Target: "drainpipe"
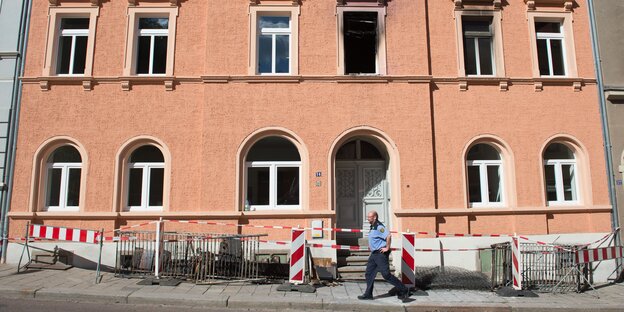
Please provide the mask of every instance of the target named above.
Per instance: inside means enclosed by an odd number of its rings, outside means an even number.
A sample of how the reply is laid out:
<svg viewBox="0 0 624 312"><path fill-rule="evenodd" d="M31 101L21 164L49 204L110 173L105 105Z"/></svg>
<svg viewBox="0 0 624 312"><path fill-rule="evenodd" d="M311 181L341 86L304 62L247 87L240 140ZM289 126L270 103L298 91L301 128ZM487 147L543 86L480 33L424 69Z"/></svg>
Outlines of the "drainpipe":
<svg viewBox="0 0 624 312"><path fill-rule="evenodd" d="M32 2L29 0L23 0L21 13L18 44L18 52L16 56L16 65L14 77L15 81L13 87L9 128L9 133L7 145L7 152L5 166L4 188L1 192L6 192L2 199L0 206L2 219L0 225L0 237L2 245L0 259L0 263L5 263L6 261L8 242L8 213L13 189L12 184L13 180L15 159L17 135L22 89L22 84L21 77L24 71L24 58L26 51L27 41L29 30L30 15Z"/></svg>
<svg viewBox="0 0 624 312"><path fill-rule="evenodd" d="M601 64L601 57L599 51L598 37L596 25L594 6L594 0L587 0L592 42L592 50L593 50L598 90L600 113L602 121L602 127L606 165L609 195L612 208L612 229L614 230L619 227L619 221L617 205L617 200L615 192L615 181L612 160L612 148L607 116L606 101L604 91L604 85ZM616 245L620 245L620 235L615 235L615 241ZM622 263L621 259L616 259L616 265L619 269Z"/></svg>

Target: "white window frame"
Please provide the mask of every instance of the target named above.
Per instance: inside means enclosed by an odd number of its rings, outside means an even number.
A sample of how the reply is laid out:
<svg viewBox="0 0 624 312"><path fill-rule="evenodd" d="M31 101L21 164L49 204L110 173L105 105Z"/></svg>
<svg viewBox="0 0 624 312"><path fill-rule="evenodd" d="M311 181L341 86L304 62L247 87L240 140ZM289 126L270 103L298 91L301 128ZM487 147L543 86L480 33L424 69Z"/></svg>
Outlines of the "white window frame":
<svg viewBox="0 0 624 312"><path fill-rule="evenodd" d="M566 46L563 22L553 21L542 21L538 20L537 22L559 23L559 33L548 33L536 32L536 40L546 40L546 46L548 59L549 73L548 75L542 75L540 72L540 76L545 77L566 77L568 72L567 65L568 64L566 54ZM553 70L553 59L551 49L551 40L561 40L562 52L564 75L554 75ZM537 41L535 43L538 54L539 56L539 51L537 45ZM538 63L538 69L539 67L539 61Z"/></svg>
<svg viewBox="0 0 624 312"><path fill-rule="evenodd" d="M245 169L245 203L248 202L247 196L249 181L249 168L269 168L269 205L249 205L249 210L255 211L266 210L292 210L301 209L302 193L302 187L301 176L302 172L301 167L301 161L254 161L250 162L246 162ZM277 168L298 168L299 180L298 186L299 200L299 205L277 205Z"/></svg>
<svg viewBox="0 0 624 312"><path fill-rule="evenodd" d="M164 186L165 183L164 178L165 163L161 162L137 162L135 163L128 163L128 169L126 175L126 183L127 187L126 194L126 206L129 211L161 211L164 206L149 206L149 192L151 180L151 169L163 169L163 204L165 199ZM130 206L129 200L130 198L130 173L131 169L142 169L141 201L141 206Z"/></svg>
<svg viewBox="0 0 624 312"><path fill-rule="evenodd" d="M503 46L502 33L502 16L500 10L466 10L456 10L455 15L457 46L458 50L457 57L457 69L460 77L505 77L505 72ZM491 22L490 26L492 37L491 36L492 62L492 75L467 75L465 70L464 35L463 26L462 22L464 18L477 18L480 17L491 17Z"/></svg>
<svg viewBox="0 0 624 312"><path fill-rule="evenodd" d="M533 77L550 79L567 78L571 78L578 77L575 49L574 36L572 22L573 24L573 17L572 12L555 12L533 11L527 12L530 42L530 46L532 55L532 67ZM561 24L561 34L563 37L562 47L563 53L565 75L559 75L555 76L549 75L541 75L539 68L539 61L537 47L537 36L535 26L535 22L556 22ZM552 62L551 58L548 62Z"/></svg>
<svg viewBox="0 0 624 312"><path fill-rule="evenodd" d="M250 31L248 75L277 76L298 75L299 71L298 54L298 41L299 25L300 5L281 5L272 4L268 5L249 5ZM259 16L290 16L289 67L289 73L279 73L271 74L267 73L259 74L258 67L258 60L259 48L258 44L260 31L259 30ZM274 54L275 49L272 50ZM275 62L272 63L274 67Z"/></svg>
<svg viewBox="0 0 624 312"><path fill-rule="evenodd" d="M95 36L97 21L99 14L99 7L50 7L49 11L47 39L45 49L45 55L42 74L44 77L51 76L69 76L88 77L92 76L94 54ZM87 31L87 43L85 61L85 67L84 74L76 74L72 75L64 74L58 74L59 44L59 40L61 36L61 20L65 18L89 18L89 27Z"/></svg>
<svg viewBox="0 0 624 312"><path fill-rule="evenodd" d="M139 47L138 43L140 37L150 37L149 65L148 69L148 73L135 73L139 76L165 76L167 72L154 74L153 72L154 54L154 49L155 37L167 37L167 43L170 40L169 35L169 28L165 29L140 29L139 27L137 34L137 49L136 54L138 57L138 51ZM149 17L142 16L138 18L139 22L141 18L153 18ZM152 17L155 18L164 18L168 19L168 17ZM167 64L165 64L165 68L167 68ZM165 59L165 63L167 62Z"/></svg>
<svg viewBox="0 0 624 312"><path fill-rule="evenodd" d="M77 74L73 73L74 61L75 53L76 37L87 37L87 46L88 48L89 33L89 29L61 29L59 37L59 46L62 37L72 37L71 48L69 66L69 74L62 74L58 73L58 76L84 76L84 73L79 73ZM70 17L64 17L61 19L67 19ZM57 59L59 56L57 52ZM85 72L86 70L86 63L85 65ZM89 53L86 50L85 53ZM57 70L58 72L58 65Z"/></svg>
<svg viewBox="0 0 624 312"><path fill-rule="evenodd" d="M271 60L272 64L271 73L260 73L257 67L258 72L255 74L262 75L290 75L292 71L292 64L291 60L292 50L292 17L290 14L276 13L261 13L257 18L257 26L256 47L258 47L256 53L256 63L260 58L260 51L259 47L260 45L259 41L261 35L271 35L272 39L272 53ZM288 60L289 58L288 73L275 73L276 59L276 35L288 35L289 41L289 49ZM289 28L260 28L260 19L265 16L288 17L289 19Z"/></svg>
<svg viewBox="0 0 624 312"><path fill-rule="evenodd" d="M549 201L548 198L547 189L545 194L549 206L575 205L580 203L579 181L578 170L576 159L548 159L544 161L544 179L545 187L548 187L546 180L545 171L545 167L550 165L554 166L555 180L555 185L557 200L553 201ZM562 168L563 165L571 165L574 173L574 180L571 186L573 188L572 192L576 195L576 199L566 201L564 192Z"/></svg>
<svg viewBox="0 0 624 312"><path fill-rule="evenodd" d="M479 175L481 190L481 202L470 202L470 195L468 192L468 200L469 206L477 208L482 207L501 207L505 205L504 178L504 169L502 160L469 160L465 162L467 166L466 171L468 174L469 167L479 167ZM500 202L489 202L489 187L487 171L487 167L493 167L498 166L500 177L499 181L500 194L501 198ZM470 181L468 177L467 182L469 188L470 185Z"/></svg>
<svg viewBox="0 0 624 312"><path fill-rule="evenodd" d="M462 35L463 43L465 39L466 40L473 40L475 45L475 60L476 64L477 74L467 74L467 76L481 76L490 77L495 76L496 72L496 55L494 47L494 31L493 20L490 20L489 27L489 36L475 35L470 35L468 38L462 28ZM490 51L491 55L490 59L492 68L492 74L481 74L480 61L480 50L478 42L482 38L490 38ZM464 71L466 61L464 55Z"/></svg>
<svg viewBox="0 0 624 312"><path fill-rule="evenodd" d="M175 44L177 18L179 9L178 7L148 7L137 6L133 7L128 7L128 24L125 53L125 59L123 71L123 76L159 77L168 76L174 76L174 70ZM138 39L140 35L139 22L139 18L168 18L168 35L167 50L166 67L165 74L137 74L137 65Z"/></svg>
<svg viewBox="0 0 624 312"><path fill-rule="evenodd" d="M67 201L69 178L69 171L72 169L80 169L80 178L82 179L82 163L48 163L46 166L46 170L44 179L45 183L45 190L44 202L46 211L79 211L79 206L67 206ZM61 169L61 175L59 195L59 206L48 206L47 203L49 195L50 190L49 179L49 174L51 169ZM82 186L82 180L81 182L80 188ZM79 196L79 201L81 200ZM80 189L79 192L80 195Z"/></svg>

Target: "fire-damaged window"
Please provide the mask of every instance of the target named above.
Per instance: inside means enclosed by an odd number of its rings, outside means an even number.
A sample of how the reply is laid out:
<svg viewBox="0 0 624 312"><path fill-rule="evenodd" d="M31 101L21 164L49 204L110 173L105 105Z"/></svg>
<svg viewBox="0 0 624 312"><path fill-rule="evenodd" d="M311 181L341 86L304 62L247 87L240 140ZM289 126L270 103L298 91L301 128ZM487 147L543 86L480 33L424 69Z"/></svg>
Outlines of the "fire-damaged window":
<svg viewBox="0 0 624 312"><path fill-rule="evenodd" d="M345 74L374 74L378 73L377 62L378 36L378 12L344 12L343 17L344 56L344 62Z"/></svg>

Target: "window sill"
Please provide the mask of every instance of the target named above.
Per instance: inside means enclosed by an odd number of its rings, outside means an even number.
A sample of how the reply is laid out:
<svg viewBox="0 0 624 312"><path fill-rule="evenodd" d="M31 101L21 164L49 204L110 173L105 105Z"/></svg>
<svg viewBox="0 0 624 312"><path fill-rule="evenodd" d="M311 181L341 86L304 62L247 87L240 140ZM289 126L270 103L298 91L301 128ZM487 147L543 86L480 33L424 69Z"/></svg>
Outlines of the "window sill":
<svg viewBox="0 0 624 312"><path fill-rule="evenodd" d="M37 212L9 212L8 215L10 218L15 219L31 220L36 218L55 219L75 219L112 220L117 218L118 214L115 212L80 212L82 211L67 212L53 211L55 212L42 211Z"/></svg>
<svg viewBox="0 0 624 312"><path fill-rule="evenodd" d="M330 217L335 216L335 211L331 211L325 210L319 211L289 210L263 210L259 211L243 211L240 213L244 216L261 218L266 217L319 217Z"/></svg>
<svg viewBox="0 0 624 312"><path fill-rule="evenodd" d="M495 208L499 209L502 208L506 208L506 205L503 203L492 204L476 203L470 203L468 206L469 209L482 209Z"/></svg>
<svg viewBox="0 0 624 312"><path fill-rule="evenodd" d="M420 216L458 216L481 215L511 215L534 214L557 213L610 213L613 207L600 205L594 206L581 206L554 206L532 207L511 207L489 208L462 208L434 209L430 208L416 209L405 209L394 211L395 215L399 217Z"/></svg>

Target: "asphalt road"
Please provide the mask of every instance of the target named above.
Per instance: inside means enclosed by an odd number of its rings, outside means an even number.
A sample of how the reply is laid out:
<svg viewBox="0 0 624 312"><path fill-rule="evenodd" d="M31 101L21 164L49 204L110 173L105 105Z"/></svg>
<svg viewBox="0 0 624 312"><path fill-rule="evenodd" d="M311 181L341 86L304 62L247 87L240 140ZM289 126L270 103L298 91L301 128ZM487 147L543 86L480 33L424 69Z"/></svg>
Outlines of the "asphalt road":
<svg viewBox="0 0 624 312"><path fill-rule="evenodd" d="M216 309L208 307L192 307L153 305L114 304L88 303L83 303L67 301L51 301L31 299L16 299L0 298L0 312L30 312L34 311L57 312L138 312L143 312L147 311L152 312L198 312L205 311L209 312L216 311L231 311L233 312L246 311L248 310L225 309Z"/></svg>

